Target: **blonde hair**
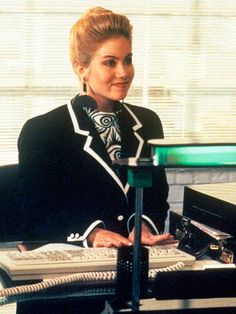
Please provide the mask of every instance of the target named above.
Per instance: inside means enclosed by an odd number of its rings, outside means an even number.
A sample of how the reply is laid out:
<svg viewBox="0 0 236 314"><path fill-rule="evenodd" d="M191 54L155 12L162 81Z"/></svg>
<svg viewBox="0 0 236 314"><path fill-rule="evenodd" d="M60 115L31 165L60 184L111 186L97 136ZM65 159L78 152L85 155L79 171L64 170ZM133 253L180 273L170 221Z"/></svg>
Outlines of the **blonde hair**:
<svg viewBox="0 0 236 314"><path fill-rule="evenodd" d="M132 26L126 16L114 13L112 11L105 9L101 7L95 7L85 12L82 16L72 27L70 33L70 59L73 67L80 65L85 67L89 65L91 60L99 45L104 41L112 37L117 36L123 36L127 38L131 43L132 39Z"/></svg>

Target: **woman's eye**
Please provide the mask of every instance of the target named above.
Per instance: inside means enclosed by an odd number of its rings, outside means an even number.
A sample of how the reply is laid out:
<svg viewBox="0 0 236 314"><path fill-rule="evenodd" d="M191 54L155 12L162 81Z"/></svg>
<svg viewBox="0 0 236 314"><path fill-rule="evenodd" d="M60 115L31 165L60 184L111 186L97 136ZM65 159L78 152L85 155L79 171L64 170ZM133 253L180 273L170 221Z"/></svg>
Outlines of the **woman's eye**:
<svg viewBox="0 0 236 314"><path fill-rule="evenodd" d="M116 65L116 61L112 59L111 60L107 60L105 63L106 66L113 67Z"/></svg>
<svg viewBox="0 0 236 314"><path fill-rule="evenodd" d="M125 60L125 64L132 64L132 57L127 57Z"/></svg>

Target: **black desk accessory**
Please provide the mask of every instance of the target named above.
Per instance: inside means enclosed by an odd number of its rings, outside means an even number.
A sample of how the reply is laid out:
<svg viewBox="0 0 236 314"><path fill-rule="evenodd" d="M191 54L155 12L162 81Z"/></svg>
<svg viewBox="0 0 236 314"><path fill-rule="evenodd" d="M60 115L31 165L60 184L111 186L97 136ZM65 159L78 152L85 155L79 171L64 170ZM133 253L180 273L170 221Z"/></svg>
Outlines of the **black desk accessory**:
<svg viewBox="0 0 236 314"><path fill-rule="evenodd" d="M118 249L117 260L117 267L116 290L116 294L117 302L124 303L129 301L135 298L133 302L138 302L136 295L133 295L133 291L139 283L137 281L133 287L134 280L133 275L135 274L134 269L134 248L126 246ZM140 292L139 296L142 298L146 297L148 289L148 283L149 261L149 250L145 247L141 246L140 253L140 262L139 267L140 275ZM139 280L137 277L135 280Z"/></svg>

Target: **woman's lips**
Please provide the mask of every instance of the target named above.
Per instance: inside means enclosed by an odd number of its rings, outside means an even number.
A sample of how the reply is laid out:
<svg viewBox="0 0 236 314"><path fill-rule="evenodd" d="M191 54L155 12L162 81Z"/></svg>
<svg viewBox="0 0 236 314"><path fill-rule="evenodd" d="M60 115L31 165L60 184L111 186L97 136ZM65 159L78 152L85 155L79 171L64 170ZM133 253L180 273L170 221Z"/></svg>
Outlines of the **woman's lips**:
<svg viewBox="0 0 236 314"><path fill-rule="evenodd" d="M119 82L111 84L116 87L123 88L127 86L128 84L128 82Z"/></svg>

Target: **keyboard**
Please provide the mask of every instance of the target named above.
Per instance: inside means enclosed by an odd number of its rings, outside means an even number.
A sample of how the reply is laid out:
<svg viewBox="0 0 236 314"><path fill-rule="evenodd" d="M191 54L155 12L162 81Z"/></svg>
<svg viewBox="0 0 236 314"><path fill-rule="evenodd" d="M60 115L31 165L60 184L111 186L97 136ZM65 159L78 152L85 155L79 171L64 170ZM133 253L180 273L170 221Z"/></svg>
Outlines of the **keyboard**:
<svg viewBox="0 0 236 314"><path fill-rule="evenodd" d="M116 271L117 259L117 249L113 248L80 248L73 250L40 251L26 251L22 252L16 251L4 251L0 253L0 266L8 275L13 280L27 280L51 278L55 276L83 272L93 272ZM167 245L165 246L158 246L148 247L149 251L149 270L159 268L169 267L172 266L178 262L184 262L184 268L191 268L195 262L195 257L182 251L171 245Z"/></svg>

